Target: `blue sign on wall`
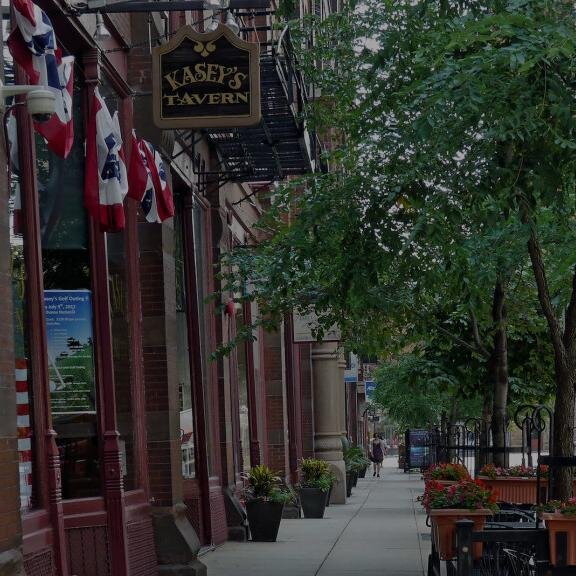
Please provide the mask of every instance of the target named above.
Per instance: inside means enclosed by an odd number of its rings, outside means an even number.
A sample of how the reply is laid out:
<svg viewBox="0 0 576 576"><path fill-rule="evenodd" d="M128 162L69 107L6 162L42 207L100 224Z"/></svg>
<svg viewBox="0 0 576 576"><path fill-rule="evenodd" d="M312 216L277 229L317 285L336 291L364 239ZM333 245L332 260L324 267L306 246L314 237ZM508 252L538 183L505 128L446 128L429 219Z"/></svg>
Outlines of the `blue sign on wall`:
<svg viewBox="0 0 576 576"><path fill-rule="evenodd" d="M374 393L376 385L375 381L371 380L367 380L369 381L365 381L365 390L366 400L371 401L369 400L373 400Z"/></svg>

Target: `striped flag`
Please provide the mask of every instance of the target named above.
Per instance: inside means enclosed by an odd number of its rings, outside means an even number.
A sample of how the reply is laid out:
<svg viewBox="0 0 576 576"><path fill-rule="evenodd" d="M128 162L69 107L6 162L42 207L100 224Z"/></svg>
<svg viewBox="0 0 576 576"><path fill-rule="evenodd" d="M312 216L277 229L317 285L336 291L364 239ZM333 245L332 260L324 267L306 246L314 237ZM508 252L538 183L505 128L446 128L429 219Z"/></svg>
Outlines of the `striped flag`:
<svg viewBox="0 0 576 576"><path fill-rule="evenodd" d="M24 69L32 84L41 86L53 92L56 99L55 113L49 121L35 124L36 131L46 139L49 148L56 154L64 158L68 155L73 144L74 136L72 112L73 80L73 72L74 58L70 56L62 58L57 45L55 33L47 14L30 0L13 0L14 11L16 26L6 42L15 61Z"/></svg>
<svg viewBox="0 0 576 576"><path fill-rule="evenodd" d="M106 105L97 88L95 88L87 127L86 148L85 193L85 205L90 215L99 222L101 230L108 232L121 231L125 225L123 201L128 191L128 183L126 165L122 144L121 133L117 113L111 116Z"/></svg>
<svg viewBox="0 0 576 576"><path fill-rule="evenodd" d="M150 143L142 139L137 139L133 131L132 142L132 152L130 161L129 180L129 196L139 201L147 221L160 223L174 215L174 204L171 189L167 179L166 169L159 153Z"/></svg>

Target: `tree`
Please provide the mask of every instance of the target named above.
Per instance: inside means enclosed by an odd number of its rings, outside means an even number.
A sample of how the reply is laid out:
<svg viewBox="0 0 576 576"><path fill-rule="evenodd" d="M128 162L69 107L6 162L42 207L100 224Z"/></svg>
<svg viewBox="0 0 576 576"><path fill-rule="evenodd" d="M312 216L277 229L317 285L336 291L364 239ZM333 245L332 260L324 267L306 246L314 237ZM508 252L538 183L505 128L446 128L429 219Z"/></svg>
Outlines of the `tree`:
<svg viewBox="0 0 576 576"><path fill-rule="evenodd" d="M313 175L282 190L261 226L271 237L257 250L247 249L233 256L242 283L249 277L255 287L250 296L258 300L268 318L291 309L317 311L323 328L337 322L351 346L380 349L398 337L397 347L404 345L405 335L417 341L430 323L437 322L437 303L447 297L454 305L451 315L464 307L473 340L469 352L489 358L495 412L504 412L508 386L507 351L512 310L535 327L545 319L554 360L556 394L554 447L557 455L571 456L576 358L576 280L573 257L575 204L574 183L574 52L576 45L573 8L569 3L526 0L479 2L369 0L323 22L311 21L318 45L300 55L303 67L325 96L315 104L315 127L328 134L337 133L337 145L330 155L333 172ZM556 474L560 498L571 492L570 474ZM520 281L525 289L511 302L509 287ZM491 323L477 322L490 300ZM526 281L526 261L532 267L532 284ZM528 294L536 285L537 307Z"/></svg>

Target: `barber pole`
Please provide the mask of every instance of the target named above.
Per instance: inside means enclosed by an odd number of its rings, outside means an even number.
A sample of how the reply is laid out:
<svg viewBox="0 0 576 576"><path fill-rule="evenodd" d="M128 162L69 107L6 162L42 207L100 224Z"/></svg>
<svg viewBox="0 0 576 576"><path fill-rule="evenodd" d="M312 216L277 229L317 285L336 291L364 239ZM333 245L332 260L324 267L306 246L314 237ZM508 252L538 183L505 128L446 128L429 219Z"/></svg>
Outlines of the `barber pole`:
<svg viewBox="0 0 576 576"><path fill-rule="evenodd" d="M30 416L30 400L28 390L28 383L27 364L26 359L17 359L15 373L17 404L17 427L20 483L20 490L21 510L25 511L30 509L32 505L32 434Z"/></svg>

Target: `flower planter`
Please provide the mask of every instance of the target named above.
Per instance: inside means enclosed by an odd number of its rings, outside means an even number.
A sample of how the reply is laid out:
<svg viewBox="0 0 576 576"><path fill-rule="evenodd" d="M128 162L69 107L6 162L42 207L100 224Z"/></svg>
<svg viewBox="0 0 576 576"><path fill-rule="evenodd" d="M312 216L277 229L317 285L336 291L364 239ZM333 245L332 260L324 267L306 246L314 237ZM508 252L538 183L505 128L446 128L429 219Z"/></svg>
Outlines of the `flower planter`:
<svg viewBox="0 0 576 576"><path fill-rule="evenodd" d="M352 486L355 487L357 486L358 477L358 473L354 472L352 472Z"/></svg>
<svg viewBox="0 0 576 576"><path fill-rule="evenodd" d="M564 515L560 513L543 513L542 517L546 524L549 534L550 558L551 564L555 566L576 566L576 517ZM557 537L558 533L565 533L566 543L566 558L560 558L559 555L560 550L558 546Z"/></svg>
<svg viewBox="0 0 576 576"><path fill-rule="evenodd" d="M317 488L308 488L304 487L299 490L300 501L303 513L305 518L323 518L327 500L328 492L325 492Z"/></svg>
<svg viewBox="0 0 576 576"><path fill-rule="evenodd" d="M474 531L479 531L483 529L487 517L493 515L492 511L488 509L467 510L465 509L432 509L429 513L432 525L432 536L437 550L442 560L450 560L456 557L456 533L455 522L464 519L468 519L474 521ZM482 543L475 543L473 552L475 560L480 558L482 553Z"/></svg>
<svg viewBox="0 0 576 576"><path fill-rule="evenodd" d="M485 485L493 490L497 496L499 501L504 502L518 504L536 504L537 500L537 485L536 478L502 477L493 479L486 477L479 476L478 479L482 481ZM546 479L541 479L541 488L547 489Z"/></svg>
<svg viewBox="0 0 576 576"><path fill-rule="evenodd" d="M284 507L283 503L265 501L261 500L252 500L246 502L246 509L251 537L252 541L261 542L274 542L276 541Z"/></svg>
<svg viewBox="0 0 576 576"><path fill-rule="evenodd" d="M457 480L428 480L425 482L433 481L445 487L447 486L451 486L459 483L458 482Z"/></svg>
<svg viewBox="0 0 576 576"><path fill-rule="evenodd" d="M358 474L358 478L365 478L367 470L368 467L364 467Z"/></svg>

